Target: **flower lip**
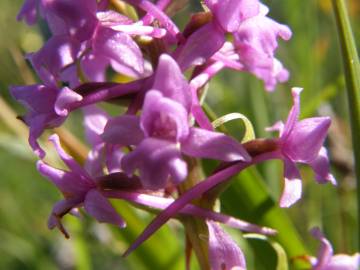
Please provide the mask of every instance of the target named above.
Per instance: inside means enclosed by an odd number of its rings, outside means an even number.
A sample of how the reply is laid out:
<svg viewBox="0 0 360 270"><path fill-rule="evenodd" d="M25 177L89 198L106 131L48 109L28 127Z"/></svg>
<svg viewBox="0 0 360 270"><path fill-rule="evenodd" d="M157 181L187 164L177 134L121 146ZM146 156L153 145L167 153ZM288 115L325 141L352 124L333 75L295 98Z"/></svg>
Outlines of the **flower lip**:
<svg viewBox="0 0 360 270"><path fill-rule="evenodd" d="M162 93L156 90L150 90L146 95L143 108L143 113L140 122L141 128L146 136L147 137L153 137L168 140L174 142L180 141L186 138L189 134L188 113L183 105L169 98L164 97Z"/></svg>

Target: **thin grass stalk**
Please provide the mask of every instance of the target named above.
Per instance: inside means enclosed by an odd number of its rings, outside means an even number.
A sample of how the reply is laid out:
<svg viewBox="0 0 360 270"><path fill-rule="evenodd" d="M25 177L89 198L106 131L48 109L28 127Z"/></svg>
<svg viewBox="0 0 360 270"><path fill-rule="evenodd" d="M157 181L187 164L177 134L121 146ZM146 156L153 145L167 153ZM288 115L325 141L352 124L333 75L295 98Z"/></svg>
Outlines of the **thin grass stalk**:
<svg viewBox="0 0 360 270"><path fill-rule="evenodd" d="M354 37L352 30L350 21L345 2L344 0L332 0L333 7L335 15L341 49L345 77L347 89L347 93L350 116L351 129L352 133L353 151L355 163L355 170L357 182L358 224L358 244L360 249L360 205L360 126L360 65Z"/></svg>

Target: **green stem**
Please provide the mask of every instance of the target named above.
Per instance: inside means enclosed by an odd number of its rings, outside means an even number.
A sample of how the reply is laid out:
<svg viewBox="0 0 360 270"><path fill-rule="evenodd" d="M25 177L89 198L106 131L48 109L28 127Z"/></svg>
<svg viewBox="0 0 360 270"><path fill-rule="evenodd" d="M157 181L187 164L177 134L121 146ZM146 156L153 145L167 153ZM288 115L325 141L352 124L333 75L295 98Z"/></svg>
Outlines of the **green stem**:
<svg viewBox="0 0 360 270"><path fill-rule="evenodd" d="M358 223L359 225L360 213L360 139L359 141L360 135L360 66L358 54L356 48L355 40L353 35L349 18L344 0L332 0L340 42L342 54L345 77L347 88L347 93L349 106L352 135L352 139L354 152L355 166L355 170L357 181ZM360 249L360 227L358 224L358 243Z"/></svg>
<svg viewBox="0 0 360 270"><path fill-rule="evenodd" d="M210 268L209 260L208 255L208 233L207 226L204 220L192 217L184 217L181 219L185 228L186 234L190 242L200 266L201 270L209 270ZM188 159L189 173L187 180L179 186L179 194L183 193L197 184L200 180L204 178L202 168L198 160L194 159ZM206 208L212 208L212 205L209 205L206 201L198 200L193 201L194 204Z"/></svg>

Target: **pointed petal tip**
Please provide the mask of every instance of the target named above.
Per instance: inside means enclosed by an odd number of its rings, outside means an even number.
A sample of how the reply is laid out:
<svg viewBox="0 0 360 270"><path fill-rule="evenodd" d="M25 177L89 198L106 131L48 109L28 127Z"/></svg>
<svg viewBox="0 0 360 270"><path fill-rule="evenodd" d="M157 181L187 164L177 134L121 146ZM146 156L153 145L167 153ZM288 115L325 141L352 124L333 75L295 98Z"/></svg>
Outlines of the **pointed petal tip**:
<svg viewBox="0 0 360 270"><path fill-rule="evenodd" d="M58 134L54 133L55 134L50 135L48 139L48 141L50 141L55 147L56 149L59 145L60 147L60 138Z"/></svg>
<svg viewBox="0 0 360 270"><path fill-rule="evenodd" d="M297 96L300 95L300 94L303 90L303 88L299 87L293 87L292 89L291 87L292 94L293 96Z"/></svg>
<svg viewBox="0 0 360 270"><path fill-rule="evenodd" d="M270 228L266 227L262 227L262 230L263 234L268 235L274 236L277 235L278 231L275 229Z"/></svg>
<svg viewBox="0 0 360 270"><path fill-rule="evenodd" d="M313 227L310 231L311 234L316 238L322 238L323 236L323 235L319 227L315 226L317 227Z"/></svg>
<svg viewBox="0 0 360 270"><path fill-rule="evenodd" d="M338 184L336 178L331 174L328 175L328 180L332 185L337 186Z"/></svg>
<svg viewBox="0 0 360 270"><path fill-rule="evenodd" d="M290 207L298 201L301 197L302 190L302 186L301 179L286 179L286 186L280 199L280 200L279 204L281 208L288 208Z"/></svg>
<svg viewBox="0 0 360 270"><path fill-rule="evenodd" d="M63 87L65 88L62 88L56 99L54 107L55 112L60 116L66 117L69 113L70 107L73 103L83 100L83 97L71 89L67 87Z"/></svg>
<svg viewBox="0 0 360 270"><path fill-rule="evenodd" d="M167 62L172 62L172 63L176 61L169 55L165 53L164 53L162 54L161 55L159 61L160 62L164 62L162 61Z"/></svg>

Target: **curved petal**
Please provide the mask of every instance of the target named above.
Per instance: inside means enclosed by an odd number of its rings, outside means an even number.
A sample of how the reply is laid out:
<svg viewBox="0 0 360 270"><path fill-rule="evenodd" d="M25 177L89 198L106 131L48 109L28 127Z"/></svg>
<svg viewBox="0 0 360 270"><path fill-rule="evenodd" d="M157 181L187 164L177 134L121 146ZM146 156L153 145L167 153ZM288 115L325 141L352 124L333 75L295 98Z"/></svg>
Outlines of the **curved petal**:
<svg viewBox="0 0 360 270"><path fill-rule="evenodd" d="M39 84L34 85L18 86L10 86L10 92L13 97L27 108L32 111L38 113L50 113L50 112L54 113L54 104L59 91L58 89Z"/></svg>
<svg viewBox="0 0 360 270"><path fill-rule="evenodd" d="M357 253L352 256L341 254L340 254L333 256L327 266L322 269L325 270L358 270L360 266L360 254L358 253Z"/></svg>
<svg viewBox="0 0 360 270"><path fill-rule="evenodd" d="M57 202L54 206L50 215L48 219L48 229L52 229L56 227L61 231L66 238L69 238L69 235L67 231L61 222L62 217L67 213L69 213L73 208L77 206L78 202L77 202L73 200L64 200Z"/></svg>
<svg viewBox="0 0 360 270"><path fill-rule="evenodd" d="M129 25L133 23L133 21L129 18L113 10L107 10L105 11L97 12L96 15L102 26L109 27L120 25Z"/></svg>
<svg viewBox="0 0 360 270"><path fill-rule="evenodd" d="M67 166L71 171L85 178L89 178L89 177L87 173L71 156L65 152L61 145L59 136L56 134L54 134L49 137L49 141L51 141L55 147L57 153L62 160ZM90 179L89 182L91 183Z"/></svg>
<svg viewBox="0 0 360 270"><path fill-rule="evenodd" d="M30 114L26 115L23 119L29 127L29 137L28 141L34 152L34 153L42 159L45 157L45 153L37 141L42 134L46 128L53 128L59 126L63 123L65 119L62 117L57 116L55 113L51 114L38 114L40 115L30 113Z"/></svg>
<svg viewBox="0 0 360 270"><path fill-rule="evenodd" d="M98 144L94 146L93 146L91 150L89 152L85 162L84 167L87 173L93 178L102 176L104 173L103 169L104 157L105 153L104 144Z"/></svg>
<svg viewBox="0 0 360 270"><path fill-rule="evenodd" d="M146 188L155 190L166 187L167 178L171 175L175 183L183 181L187 174L187 169L186 165L182 160L180 151L175 144L168 141L151 138L147 138L141 142L141 143L135 150L123 157L121 164L124 171L128 174L132 174L137 169L139 169L141 181L145 189Z"/></svg>
<svg viewBox="0 0 360 270"><path fill-rule="evenodd" d="M308 118L296 123L293 127L291 131L288 135L284 143L282 151L293 160L295 161L308 163L316 158L323 144L332 120L328 117L315 117L313 118ZM286 131L286 126L285 128L284 134Z"/></svg>
<svg viewBox="0 0 360 270"><path fill-rule="evenodd" d="M159 62L155 74L153 89L160 91L165 97L173 99L181 104L189 111L191 104L191 96L190 87L187 81L175 60L170 56L166 54L162 54L159 59Z"/></svg>
<svg viewBox="0 0 360 270"><path fill-rule="evenodd" d="M292 34L290 29L285 25L280 24L265 16L262 10L259 14L243 21L240 26L234 34L234 41L237 53L238 53L240 62L245 66L245 69L264 81L266 88L271 91L275 88L277 82L283 82L287 80L289 76L288 72L278 60L274 57L278 44L277 38L280 37L285 40L289 40ZM264 9L263 4L260 9Z"/></svg>
<svg viewBox="0 0 360 270"><path fill-rule="evenodd" d="M190 156L220 160L229 162L234 161L250 161L251 158L241 144L234 139L230 137L218 132L214 132L198 128L191 128L189 136L185 140L181 142L181 151L186 154Z"/></svg>
<svg viewBox="0 0 360 270"><path fill-rule="evenodd" d="M145 0L127 0L127 2L133 5L137 6L145 11L150 15L157 19L159 21L160 25L164 27L172 37L172 38L176 39L180 33L179 29L173 21L156 5L149 1Z"/></svg>
<svg viewBox="0 0 360 270"><path fill-rule="evenodd" d="M37 170L44 176L48 178L51 182L55 184L58 189L63 193L64 197L69 198L81 198L90 188L94 187L94 184L88 181L83 177L73 172L67 172L53 167L40 160L37 163Z"/></svg>
<svg viewBox="0 0 360 270"><path fill-rule="evenodd" d="M21 9L16 18L18 21L23 20L29 25L32 25L36 23L38 11L37 13L37 7L38 1L36 0L25 0L24 4L22 5Z"/></svg>
<svg viewBox="0 0 360 270"><path fill-rule="evenodd" d="M99 136L103 133L105 126L110 118L110 117L105 111L100 109L94 105L90 105L83 108L84 117L84 121L85 133L87 140L92 146L99 144L103 142L101 137Z"/></svg>
<svg viewBox="0 0 360 270"><path fill-rule="evenodd" d="M118 226L121 228L127 227L125 222L116 211L111 204L100 192L95 189L91 189L87 194L84 203L84 207L87 213L96 218L99 222L103 222L113 224Z"/></svg>
<svg viewBox="0 0 360 270"><path fill-rule="evenodd" d="M139 144L144 138L144 134L140 127L140 117L133 115L123 115L109 120L106 125L103 133L101 136L104 141L108 143L113 144L124 146L135 145Z"/></svg>
<svg viewBox="0 0 360 270"><path fill-rule="evenodd" d="M35 154L42 159L44 158L46 154L37 141L38 139L44 131L46 127L46 118L44 115L40 115L36 117L27 118L26 122L29 126L29 136L28 141Z"/></svg>
<svg viewBox="0 0 360 270"><path fill-rule="evenodd" d="M144 60L140 49L136 43L129 35L104 27L99 27L93 40L93 51L95 55L104 56L109 58L112 66L117 72L133 77L140 77L144 72Z"/></svg>
<svg viewBox="0 0 360 270"><path fill-rule="evenodd" d="M245 258L243 253L236 243L232 239L217 223L210 221L206 221L209 233L209 258L211 269L233 269L246 270L246 263Z"/></svg>
<svg viewBox="0 0 360 270"><path fill-rule="evenodd" d="M276 235L276 230L266 227L261 227L233 217L220 213L196 206L192 204L187 204L184 208L179 211L179 213L198 217L204 219L215 221L236 229L239 229L244 231L268 235ZM117 189L118 190L105 190L103 194L109 198L118 198L133 202L153 208L161 209L165 209L176 200L169 198L146 194L135 191L134 192ZM112 179L117 176L111 176L111 180Z"/></svg>
<svg viewBox="0 0 360 270"><path fill-rule="evenodd" d="M302 188L301 176L298 170L293 162L285 158L284 161L284 186L280 201L280 207L289 207L292 205L301 198Z"/></svg>
<svg viewBox="0 0 360 270"><path fill-rule="evenodd" d="M107 57L100 55L96 55L92 53L90 53L82 57L80 64L81 64L81 66L82 70L87 78L91 81L98 82L102 82L106 81L106 68L110 65L110 61Z"/></svg>
<svg viewBox="0 0 360 270"><path fill-rule="evenodd" d="M106 148L106 159L105 161L107 169L109 173L115 173L120 172L121 165L121 161L125 154L119 149L116 146L112 145L107 145Z"/></svg>
<svg viewBox="0 0 360 270"><path fill-rule="evenodd" d="M175 58L179 65L181 70L185 70L194 65L198 65L202 64L213 55L218 51L219 51L225 42L225 33L215 23L211 22L206 24L193 33L186 41L186 42L175 51ZM208 46L204 46L205 43Z"/></svg>
<svg viewBox="0 0 360 270"><path fill-rule="evenodd" d="M265 128L266 131L271 132L277 131L279 132L279 136L281 137L283 133L284 129L284 123L281 121L276 122L273 126L272 126Z"/></svg>
<svg viewBox="0 0 360 270"><path fill-rule="evenodd" d="M333 256L333 249L330 243L324 236L320 229L316 227L311 230L312 235L318 240L320 241L320 248L317 257L316 264L314 265L314 269L327 269L326 267L330 261L332 256Z"/></svg>
<svg viewBox="0 0 360 270"><path fill-rule="evenodd" d="M293 89L292 87L293 105L290 111L286 122L283 131L283 135L282 133L281 138L285 140L294 127L298 121L300 113L300 93L301 93L303 89L301 88L294 87Z"/></svg>
<svg viewBox="0 0 360 270"><path fill-rule="evenodd" d="M80 49L80 43L68 36L64 35L51 37L39 51L35 53L31 54L30 59L33 66L40 76L39 69L43 68L49 72L56 79L58 79L60 74L61 69L75 62L78 53ZM40 78L45 81L45 78Z"/></svg>
<svg viewBox="0 0 360 270"><path fill-rule="evenodd" d="M41 0L45 16L51 30L54 35L66 35L74 37L80 41L84 41L91 38L91 36L98 22L95 15L97 7L97 3L96 0L80 0L74 1L62 0L58 1L46 0Z"/></svg>
<svg viewBox="0 0 360 270"><path fill-rule="evenodd" d="M68 115L72 105L77 102L82 101L83 97L67 87L63 87L58 95L55 104L55 111L59 116L63 116L64 117Z"/></svg>
<svg viewBox="0 0 360 270"><path fill-rule="evenodd" d="M336 180L332 174L330 172L330 166L326 148L322 147L319 152L318 156L312 161L308 163L311 166L314 171L316 175L316 180L320 183L325 183L330 182L334 185L338 184L337 183Z"/></svg>
<svg viewBox="0 0 360 270"><path fill-rule="evenodd" d="M218 21L224 30L228 32L233 32L237 30L240 26L241 22L248 18L252 17L258 14L260 9L259 2L256 0L219 0L216 6L215 11L215 15Z"/></svg>

